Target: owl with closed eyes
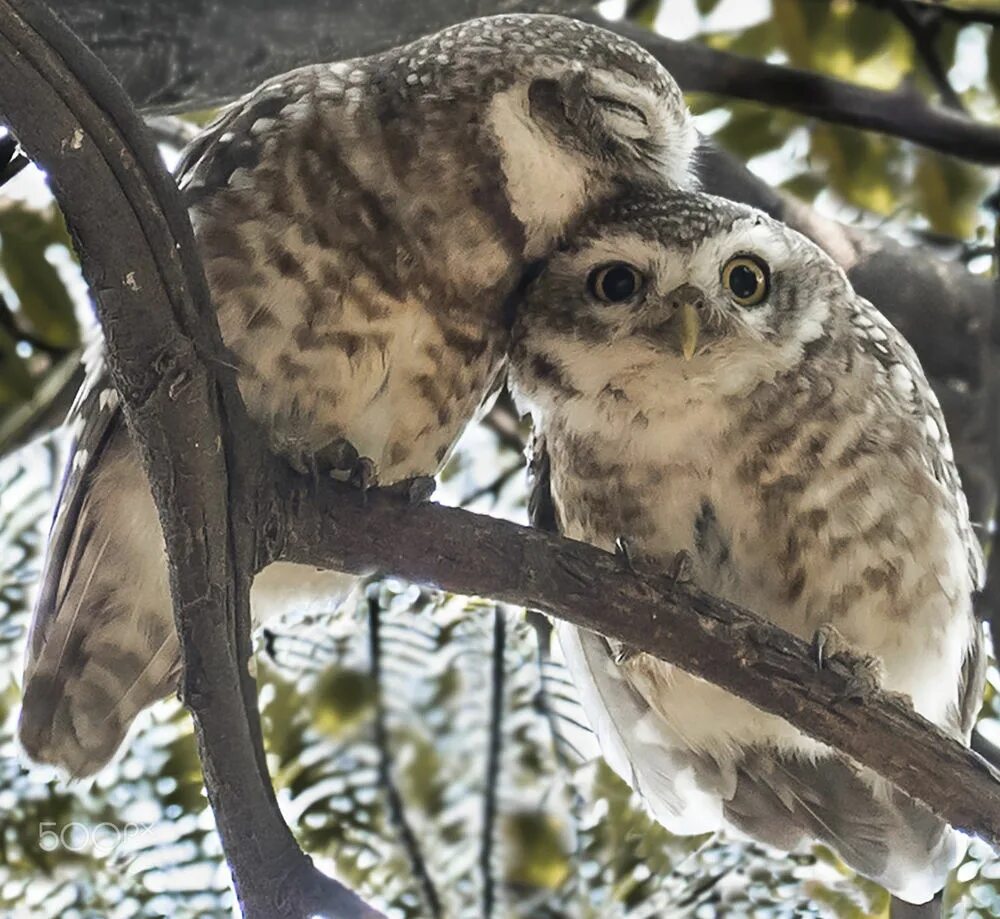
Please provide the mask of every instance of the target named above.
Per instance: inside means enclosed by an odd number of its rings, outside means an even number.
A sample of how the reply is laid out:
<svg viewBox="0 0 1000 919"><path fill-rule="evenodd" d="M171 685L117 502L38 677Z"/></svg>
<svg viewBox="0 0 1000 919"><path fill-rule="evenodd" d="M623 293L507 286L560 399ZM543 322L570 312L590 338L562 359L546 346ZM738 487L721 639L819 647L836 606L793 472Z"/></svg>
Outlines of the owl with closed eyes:
<svg viewBox="0 0 1000 919"><path fill-rule="evenodd" d="M533 502L563 534L611 550L624 537L635 556L672 571L680 557L699 588L753 610L804 639L837 633L856 651L880 659L884 687L908 695L918 712L966 743L983 693L984 651L971 600L983 576L980 550L971 528L941 410L913 351L883 316L857 294L830 258L798 233L750 208L694 192L639 191L599 207L550 257L528 291L514 328L510 375L516 401L532 418L539 450L533 465L546 473L551 503ZM557 628L569 667L608 763L644 798L653 815L672 832L696 834L728 826L781 849L816 840L830 846L852 867L910 903L930 901L959 857L955 833L927 809L783 720L645 653L619 647L599 636L561 623Z"/></svg>

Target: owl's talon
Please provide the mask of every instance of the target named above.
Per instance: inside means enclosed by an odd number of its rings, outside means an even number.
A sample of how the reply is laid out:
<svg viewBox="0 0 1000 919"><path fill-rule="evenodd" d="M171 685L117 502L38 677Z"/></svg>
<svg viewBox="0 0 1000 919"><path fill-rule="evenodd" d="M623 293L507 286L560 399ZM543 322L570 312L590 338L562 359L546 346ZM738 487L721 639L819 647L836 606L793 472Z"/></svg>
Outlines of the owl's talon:
<svg viewBox="0 0 1000 919"><path fill-rule="evenodd" d="M613 639L605 639L605 641L613 661L617 666L623 666L636 657L642 651L632 646Z"/></svg>
<svg viewBox="0 0 1000 919"><path fill-rule="evenodd" d="M350 483L365 492L378 485L378 476L376 464L371 458L360 455L352 443L345 438L337 438L326 445L312 457L313 468L318 472L323 472L338 481Z"/></svg>
<svg viewBox="0 0 1000 919"><path fill-rule="evenodd" d="M378 475L377 468L373 460L368 457L360 457L355 466L351 471L348 481L366 493L373 488L378 487Z"/></svg>
<svg viewBox="0 0 1000 919"><path fill-rule="evenodd" d="M615 555L631 573L637 576L658 576L663 574L663 564L652 558L636 552L631 540L623 535L615 539ZM689 582L692 578L693 558L688 551L683 549L675 553L667 568L666 573L675 588L677 584Z"/></svg>
<svg viewBox="0 0 1000 919"><path fill-rule="evenodd" d="M411 506L426 503L433 494L436 488L436 481L433 476L420 475L404 479L387 486L380 487L380 491L404 498Z"/></svg>
<svg viewBox="0 0 1000 919"><path fill-rule="evenodd" d="M675 586L680 583L689 583L692 579L694 561L690 552L682 549L675 554L670 564L668 574Z"/></svg>
<svg viewBox="0 0 1000 919"><path fill-rule="evenodd" d="M362 458L352 443L345 438L339 437L327 444L313 455L312 461L316 470L324 473L340 481L349 481Z"/></svg>
<svg viewBox="0 0 1000 919"><path fill-rule="evenodd" d="M854 657L851 666L851 675L845 688L838 696L839 700L858 702L865 702L873 698L881 689L884 676L884 668L882 660L874 655L865 655Z"/></svg>
<svg viewBox="0 0 1000 919"><path fill-rule="evenodd" d="M637 574L633 561L633 553L630 541L626 536L617 536L614 545L615 550L614 554L625 567L633 574Z"/></svg>
<svg viewBox="0 0 1000 919"><path fill-rule="evenodd" d="M814 634L812 645L815 664L818 670L823 670L826 659L836 655L847 648L847 644L840 632L832 624L826 623L818 628Z"/></svg>
<svg viewBox="0 0 1000 919"><path fill-rule="evenodd" d="M844 689L838 696L839 701L865 701L879 691L883 682L884 670L881 659L873 655L860 653L853 648L832 624L827 623L816 630L813 639L813 651L817 669L823 669L829 659L842 655L852 672Z"/></svg>

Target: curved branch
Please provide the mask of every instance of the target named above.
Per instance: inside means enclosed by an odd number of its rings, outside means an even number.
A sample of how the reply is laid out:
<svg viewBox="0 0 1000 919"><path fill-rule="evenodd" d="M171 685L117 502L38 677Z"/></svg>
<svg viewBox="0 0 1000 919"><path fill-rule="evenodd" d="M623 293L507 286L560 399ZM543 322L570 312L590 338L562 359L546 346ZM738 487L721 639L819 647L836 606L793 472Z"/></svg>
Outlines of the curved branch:
<svg viewBox="0 0 1000 919"><path fill-rule="evenodd" d="M813 738L841 750L925 804L956 827L1000 845L1000 774L979 756L914 712L905 697L880 691L860 700L852 695L858 661L839 655L818 670L809 644L748 611L694 589L676 585L670 577L639 578L611 554L591 546L518 525L438 505L410 507L383 493L365 497L336 482L308 482L277 461L271 476L278 487L267 528L275 558L361 574L375 571L466 595L478 595L536 609L646 651L782 717Z"/></svg>
<svg viewBox="0 0 1000 919"><path fill-rule="evenodd" d="M253 919L305 919L309 916L372 917L379 915L344 887L319 873L297 846L279 812L264 761L254 683L249 674L249 586L254 560L253 528L233 514L260 479L252 453L233 449L252 433L232 378L221 359L221 340L186 212L147 132L123 92L96 58L37 0L0 0L0 107L27 153L47 169L66 218L106 334L110 366L132 434L141 447L167 543L172 591L184 658L182 695L193 716L210 800L244 915Z"/></svg>

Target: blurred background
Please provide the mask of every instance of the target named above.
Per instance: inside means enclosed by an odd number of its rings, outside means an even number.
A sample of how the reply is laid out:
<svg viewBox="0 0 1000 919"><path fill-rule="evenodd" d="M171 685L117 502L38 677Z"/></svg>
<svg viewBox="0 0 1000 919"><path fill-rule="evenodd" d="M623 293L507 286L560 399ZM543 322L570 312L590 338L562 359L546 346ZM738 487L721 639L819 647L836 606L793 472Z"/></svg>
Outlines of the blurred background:
<svg viewBox="0 0 1000 919"><path fill-rule="evenodd" d="M284 813L305 847L324 866L392 917L682 917L885 916L889 898L822 849L790 856L724 837L675 838L651 822L625 786L601 763L542 616L394 582L378 582L341 610L290 611L287 620L257 636L260 700L271 769ZM64 447L58 424L79 384L81 345L96 334L89 299L43 173L22 163L7 137L0 144L0 208L0 915L15 917L221 917L231 915L231 899L187 717L172 700L143 715L125 756L92 780L68 784L40 767L28 769L14 742L23 643ZM916 99L992 126L1000 125L1000 3L989 0L937 3L896 0L608 0L599 11L683 42ZM900 109L900 136L868 132L758 101L692 91L687 98L703 130L771 187L810 205L820 215L903 242L982 278L993 277L997 170L907 141L907 111ZM443 475L437 500L525 522L524 430L504 397L467 435ZM1000 916L1000 860L974 841L946 893L952 916ZM976 467L976 443L958 451L985 542L992 531L993 491ZM153 119L168 164L211 112ZM987 754L1000 739L995 707L998 672L993 666L976 745ZM944 375L934 383L959 400L985 383L982 378Z"/></svg>

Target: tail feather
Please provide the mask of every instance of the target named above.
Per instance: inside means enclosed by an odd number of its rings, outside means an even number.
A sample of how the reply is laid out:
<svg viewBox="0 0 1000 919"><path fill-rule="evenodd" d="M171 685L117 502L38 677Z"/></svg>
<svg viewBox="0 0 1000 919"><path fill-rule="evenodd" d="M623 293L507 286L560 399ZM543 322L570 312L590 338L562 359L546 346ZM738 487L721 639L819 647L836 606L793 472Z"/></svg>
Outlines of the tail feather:
<svg viewBox="0 0 1000 919"><path fill-rule="evenodd" d="M773 747L733 747L715 757L692 749L674 727L655 711L612 658L604 638L557 623L567 663L608 764L643 797L656 819L672 831L689 834L715 829L726 823L758 840L789 852L817 840L835 850L850 867L880 884L901 899L922 905L939 891L961 855L958 835L932 812L874 775L835 753L807 755Z"/></svg>
<svg viewBox="0 0 1000 919"><path fill-rule="evenodd" d="M57 514L29 639L18 733L22 746L32 759L60 766L77 778L95 773L114 756L139 712L175 691L180 671L180 651L173 618L162 532L144 473L121 424L109 436L98 462L91 462L88 475L80 480L77 494L64 496L73 507L72 515ZM251 601L259 619L278 611L337 605L357 579L335 572L319 572L304 565L273 564L256 579Z"/></svg>
<svg viewBox="0 0 1000 919"><path fill-rule="evenodd" d="M80 484L87 489L71 528L63 532L68 541L68 552L49 551L29 645L19 729L20 741L31 758L61 766L75 776L92 774L112 757L138 713L173 690L178 670L179 651L172 617L160 527L143 472L132 452L124 428L118 428L88 480Z"/></svg>
<svg viewBox="0 0 1000 919"><path fill-rule="evenodd" d="M942 888L960 856L957 833L925 807L868 772L835 755L813 758L783 755L772 750L747 750L739 765L736 791L725 803L725 818L749 836L787 850L814 839L830 847L854 870L884 886L902 900L924 904Z"/></svg>

